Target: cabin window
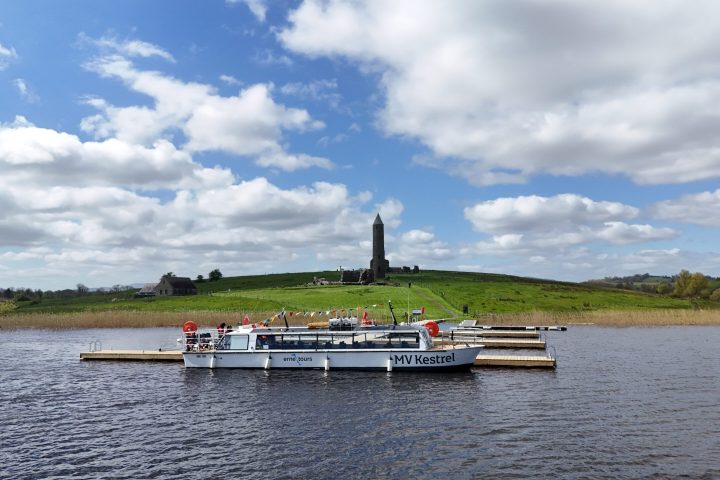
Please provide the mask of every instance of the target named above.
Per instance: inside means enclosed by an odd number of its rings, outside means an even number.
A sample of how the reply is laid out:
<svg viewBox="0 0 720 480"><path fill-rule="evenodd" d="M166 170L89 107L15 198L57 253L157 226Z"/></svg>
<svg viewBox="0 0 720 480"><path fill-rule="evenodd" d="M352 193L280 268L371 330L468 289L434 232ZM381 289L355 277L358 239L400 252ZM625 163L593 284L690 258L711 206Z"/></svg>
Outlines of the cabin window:
<svg viewBox="0 0 720 480"><path fill-rule="evenodd" d="M247 350L248 347L249 337L248 335L230 335L230 349L237 350Z"/></svg>
<svg viewBox="0 0 720 480"><path fill-rule="evenodd" d="M388 336L388 342L395 348L420 348L419 339L419 332L398 332L396 333L390 333Z"/></svg>

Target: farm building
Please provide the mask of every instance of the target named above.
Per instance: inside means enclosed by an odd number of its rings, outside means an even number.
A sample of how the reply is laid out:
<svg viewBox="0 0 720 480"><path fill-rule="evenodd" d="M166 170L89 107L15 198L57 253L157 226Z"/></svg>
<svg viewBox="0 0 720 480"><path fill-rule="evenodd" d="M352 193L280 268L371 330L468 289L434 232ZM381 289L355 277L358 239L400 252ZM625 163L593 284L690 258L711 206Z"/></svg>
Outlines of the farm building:
<svg viewBox="0 0 720 480"><path fill-rule="evenodd" d="M155 288L155 292L159 296L197 295L197 289L191 279L187 277L166 276L168 275L162 277L160 281Z"/></svg>
<svg viewBox="0 0 720 480"><path fill-rule="evenodd" d="M153 297L157 295L156 291L157 283L150 283L144 285L142 289L138 291L134 296L138 298L149 297Z"/></svg>

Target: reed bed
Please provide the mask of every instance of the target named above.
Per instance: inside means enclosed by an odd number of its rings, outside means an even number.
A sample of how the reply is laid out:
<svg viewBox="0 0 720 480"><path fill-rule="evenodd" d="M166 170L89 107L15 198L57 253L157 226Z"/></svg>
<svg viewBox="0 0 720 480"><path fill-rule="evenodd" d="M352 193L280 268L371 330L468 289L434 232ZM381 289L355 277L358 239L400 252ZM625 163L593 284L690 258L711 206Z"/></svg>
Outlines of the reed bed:
<svg viewBox="0 0 720 480"><path fill-rule="evenodd" d="M592 325L623 327L642 326L687 326L720 325L720 310L711 310L669 309L667 310L616 311L566 312L534 312L483 316L478 319L478 323L493 325L534 325L538 326L553 325L594 324Z"/></svg>
<svg viewBox="0 0 720 480"><path fill-rule="evenodd" d="M0 329L21 329L28 328L51 329L118 328L181 327L188 320L194 321L201 327L214 327L221 323L237 325L243 321L246 314L249 318L250 323L256 323L270 318L278 312L233 312L211 311L165 312L143 311L107 311L103 312L89 311L91 312L11 314L0 315ZM305 323L303 318L299 319L288 317L289 325L301 325ZM277 319L272 325L284 325L283 320Z"/></svg>
<svg viewBox="0 0 720 480"><path fill-rule="evenodd" d="M237 325L243 321L246 314L253 324L273 317L277 312L261 311L236 312L217 311L156 312L150 311L112 311L98 312L92 311L75 313L54 313L10 314L0 315L0 329L19 329L28 328L51 329L118 328L181 327L187 320L192 320L202 327L213 327L221 323ZM646 326L720 325L720 310L647 310L643 311L604 311L582 312L536 312L480 316L477 323L492 325L561 325L588 324L619 327ZM289 325L303 325L310 321L322 321L326 318L314 318L299 316L287 316ZM380 323L390 323L390 318L375 318ZM284 325L283 319L276 319L273 326Z"/></svg>

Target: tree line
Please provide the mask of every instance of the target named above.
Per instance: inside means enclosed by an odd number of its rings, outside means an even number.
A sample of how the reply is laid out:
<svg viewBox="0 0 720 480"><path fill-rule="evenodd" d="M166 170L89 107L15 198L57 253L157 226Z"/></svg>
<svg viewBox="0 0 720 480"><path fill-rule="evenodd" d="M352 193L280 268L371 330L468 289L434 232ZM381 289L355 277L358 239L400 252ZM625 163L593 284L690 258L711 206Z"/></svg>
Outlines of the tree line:
<svg viewBox="0 0 720 480"><path fill-rule="evenodd" d="M0 301L4 300L25 301L39 301L43 299L64 299L77 297L97 293L117 293L138 290L131 286L117 284L110 288L103 288L92 290L82 283L78 283L75 289L47 290L24 288L26 287L14 287L0 288ZM209 272L207 279L201 274L197 275L195 282L203 283L207 281L214 282L223 278L223 273L217 268ZM174 272L168 272L162 276L175 276Z"/></svg>

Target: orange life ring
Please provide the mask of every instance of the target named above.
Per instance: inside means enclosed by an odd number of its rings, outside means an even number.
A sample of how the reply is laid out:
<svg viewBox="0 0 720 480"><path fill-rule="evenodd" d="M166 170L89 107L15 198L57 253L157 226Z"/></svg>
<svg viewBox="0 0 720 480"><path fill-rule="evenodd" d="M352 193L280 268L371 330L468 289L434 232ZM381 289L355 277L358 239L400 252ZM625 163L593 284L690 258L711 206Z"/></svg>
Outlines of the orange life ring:
<svg viewBox="0 0 720 480"><path fill-rule="evenodd" d="M184 323L183 328L183 332L186 333L193 332L197 331L198 327L196 323L193 321L188 321Z"/></svg>

